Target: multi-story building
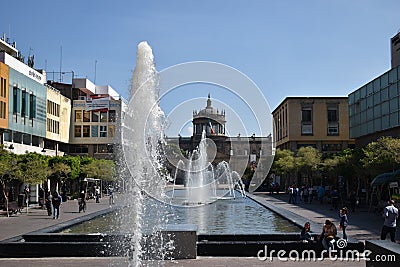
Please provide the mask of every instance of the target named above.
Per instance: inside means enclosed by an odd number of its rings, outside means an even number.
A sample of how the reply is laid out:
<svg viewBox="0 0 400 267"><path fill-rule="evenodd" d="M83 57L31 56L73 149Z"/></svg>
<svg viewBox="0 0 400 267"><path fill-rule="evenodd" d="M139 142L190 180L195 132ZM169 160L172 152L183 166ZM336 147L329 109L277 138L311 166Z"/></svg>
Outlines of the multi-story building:
<svg viewBox="0 0 400 267"><path fill-rule="evenodd" d="M1 62L0 63L0 144L3 144L4 140L3 139L3 134L4 130L8 129L8 112L9 86L8 82L9 76L9 67L5 64Z"/></svg>
<svg viewBox="0 0 400 267"><path fill-rule="evenodd" d="M391 69L380 76L369 82L350 94L349 99L350 133L350 137L356 139L356 147L362 147L382 136L387 136L400 137L400 65Z"/></svg>
<svg viewBox="0 0 400 267"><path fill-rule="evenodd" d="M14 153L21 154L27 151L40 153L43 149L44 139L46 136L46 90L45 85L46 77L45 73L33 69L33 58L31 58L28 65L25 64L23 58L15 47L15 43L11 45L7 43L4 36L0 41L0 52L2 92L1 94L2 116L1 124L2 132L2 141L5 147L13 151ZM8 115L7 119L3 118Z"/></svg>
<svg viewBox="0 0 400 267"><path fill-rule="evenodd" d="M70 99L62 95L59 90L56 89L50 85L46 84L47 93L46 112L46 138L44 142L44 147L47 155L64 155L65 152L68 151L68 146L70 134L71 103Z"/></svg>
<svg viewBox="0 0 400 267"><path fill-rule="evenodd" d="M400 65L400 32L395 35L395 36L391 38L391 68L394 68Z"/></svg>
<svg viewBox="0 0 400 267"><path fill-rule="evenodd" d="M167 138L167 144L176 146L188 154L198 148L204 130L207 138L213 142L209 144L208 149L213 151L208 151L209 160L214 166L223 161L228 162L231 170L242 173L245 167L249 167L258 168L260 171L256 173L253 178L256 183L264 180L268 173L261 171L263 167L268 167L268 163L272 163L273 148L272 143L272 136L262 137L253 135L249 137L245 136L230 137L226 135L226 126L225 111L219 111L212 107L212 102L209 94L207 101L207 106L199 111L193 111L193 135L190 137L179 137ZM177 162L170 162L169 171L174 175ZM182 182L181 177L178 177L178 183Z"/></svg>
<svg viewBox="0 0 400 267"><path fill-rule="evenodd" d="M276 148L284 149L288 149L295 152L301 147L306 146L311 146L316 148L322 152L336 152L354 146L354 140L349 137L348 97L286 97L272 113L274 122L274 136L276 143Z"/></svg>
<svg viewBox="0 0 400 267"><path fill-rule="evenodd" d="M120 135L120 124L127 105L125 100L110 86L99 86L84 78L72 78L72 84L62 84L54 82L49 82L50 85L58 89L63 95L72 97L71 117L69 137L69 143L68 154L75 155L88 155L92 157L112 159L114 155L115 146L121 142Z"/></svg>

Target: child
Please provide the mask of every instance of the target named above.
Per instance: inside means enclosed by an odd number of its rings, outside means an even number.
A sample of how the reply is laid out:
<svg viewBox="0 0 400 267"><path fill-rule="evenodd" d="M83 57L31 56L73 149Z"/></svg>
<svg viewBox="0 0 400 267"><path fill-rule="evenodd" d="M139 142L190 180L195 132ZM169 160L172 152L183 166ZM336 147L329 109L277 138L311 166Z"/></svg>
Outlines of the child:
<svg viewBox="0 0 400 267"><path fill-rule="evenodd" d="M339 213L340 219L340 229L344 230L343 231L343 239L347 240L346 228L348 224L348 218L347 214L348 212L347 207L343 207L345 208L340 209L340 215Z"/></svg>

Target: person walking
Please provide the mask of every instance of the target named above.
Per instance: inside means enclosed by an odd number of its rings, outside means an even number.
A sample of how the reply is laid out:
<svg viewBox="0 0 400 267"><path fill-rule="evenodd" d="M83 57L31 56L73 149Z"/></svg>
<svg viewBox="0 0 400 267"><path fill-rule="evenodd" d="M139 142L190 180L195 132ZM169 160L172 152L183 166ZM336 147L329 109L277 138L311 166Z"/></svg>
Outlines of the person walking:
<svg viewBox="0 0 400 267"><path fill-rule="evenodd" d="M385 240L388 233L390 234L391 240L393 242L395 242L396 225L398 217L399 217L399 213L398 209L394 206L395 202L394 200L390 200L389 202L388 200L388 206L385 207L383 212L383 216L385 220L382 228L381 235L381 240Z"/></svg>
<svg viewBox="0 0 400 267"><path fill-rule="evenodd" d="M309 204L311 204L313 200L314 194L314 190L313 186L310 186L308 190L309 192Z"/></svg>
<svg viewBox="0 0 400 267"><path fill-rule="evenodd" d="M317 193L318 191L318 199L320 202L320 204L323 204L323 200L325 193L325 188L322 186L319 187Z"/></svg>
<svg viewBox="0 0 400 267"><path fill-rule="evenodd" d="M338 207L339 193L337 189L336 188L332 188L334 189L330 192L331 203L332 207L333 210L337 211Z"/></svg>
<svg viewBox="0 0 400 267"><path fill-rule="evenodd" d="M289 202L287 203L291 204L294 204L294 186L289 186L288 190L289 196Z"/></svg>
<svg viewBox="0 0 400 267"><path fill-rule="evenodd" d="M357 196L355 191L354 190L350 193L349 198L350 206L353 213L355 212L356 205L357 203Z"/></svg>
<svg viewBox="0 0 400 267"><path fill-rule="evenodd" d="M45 193L45 204L48 215L49 216L53 215L52 214L52 206L51 202L52 202L51 198L51 194L49 190L46 190Z"/></svg>
<svg viewBox="0 0 400 267"><path fill-rule="evenodd" d="M97 203L99 203L100 195L100 190L99 186L96 186L95 191L96 204Z"/></svg>
<svg viewBox="0 0 400 267"><path fill-rule="evenodd" d="M59 193L55 190L53 193L52 197L53 213L53 219L59 219L60 212L60 208L62 201L62 199Z"/></svg>
<svg viewBox="0 0 400 267"><path fill-rule="evenodd" d="M343 234L343 239L347 240L346 228L348 224L348 211L347 207L343 207L345 208L340 209L339 218L340 216L340 222L339 226L341 230L342 228Z"/></svg>

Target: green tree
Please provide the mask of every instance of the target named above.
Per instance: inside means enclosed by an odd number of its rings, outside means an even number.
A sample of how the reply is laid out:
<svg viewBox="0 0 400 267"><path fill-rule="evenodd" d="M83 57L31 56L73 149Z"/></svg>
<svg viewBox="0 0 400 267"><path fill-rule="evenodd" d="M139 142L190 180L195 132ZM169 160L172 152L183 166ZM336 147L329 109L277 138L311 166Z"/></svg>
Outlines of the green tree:
<svg viewBox="0 0 400 267"><path fill-rule="evenodd" d="M82 172L88 176L89 177L91 177L108 181L112 181L115 180L116 176L115 164L112 160L108 160L103 159L99 160L95 160L81 167Z"/></svg>
<svg viewBox="0 0 400 267"><path fill-rule="evenodd" d="M12 166L12 158L9 152L2 147L4 146L0 146L0 182L2 189L2 193L4 197L5 201L7 215L9 216L8 207L8 201L7 190L6 186L10 179L10 175L9 174L11 170Z"/></svg>
<svg viewBox="0 0 400 267"><path fill-rule="evenodd" d="M70 167L71 171L69 174L69 176L71 179L75 179L79 177L81 173L81 168L80 170L81 164L81 158L78 156L72 156L68 155L63 157L62 162Z"/></svg>
<svg viewBox="0 0 400 267"><path fill-rule="evenodd" d="M391 137L381 137L376 141L369 143L363 150L364 156L361 160L362 165L364 168L369 170L369 172L373 177L383 172L393 171L400 168L400 139Z"/></svg>
<svg viewBox="0 0 400 267"><path fill-rule="evenodd" d="M322 161L322 154L317 149L310 146L306 146L308 147L302 147L297 151L295 160L297 168L300 173L305 175L308 179L308 183L314 184L314 173L320 170L320 165Z"/></svg>
<svg viewBox="0 0 400 267"><path fill-rule="evenodd" d="M47 180L48 175L49 171L48 164L48 157L37 153L26 153L28 154L16 155L17 164L15 168L11 172L12 176L22 182L29 184L40 184Z"/></svg>
<svg viewBox="0 0 400 267"><path fill-rule="evenodd" d="M294 175L294 174L296 170L296 165L295 161L294 154L292 151L285 149L276 149L275 155L273 163L271 167L271 171L276 175ZM291 183L293 181L287 181Z"/></svg>

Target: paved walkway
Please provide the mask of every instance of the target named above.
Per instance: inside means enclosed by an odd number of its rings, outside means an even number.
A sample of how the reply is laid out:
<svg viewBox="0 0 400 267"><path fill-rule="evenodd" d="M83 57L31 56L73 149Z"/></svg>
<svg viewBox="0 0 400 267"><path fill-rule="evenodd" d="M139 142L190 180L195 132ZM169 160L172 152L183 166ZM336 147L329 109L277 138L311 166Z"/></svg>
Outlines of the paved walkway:
<svg viewBox="0 0 400 267"><path fill-rule="evenodd" d="M101 199L100 203L95 203L94 199L89 200L87 204L87 209L85 213L78 213L78 200L69 200L61 204L59 219L53 219L52 216L48 216L46 209L41 209L38 205L31 206L27 209L23 208L22 213L18 213L9 217L5 215L0 216L0 241L44 228L88 214L109 208L108 197Z"/></svg>
<svg viewBox="0 0 400 267"><path fill-rule="evenodd" d="M265 201L263 203L268 207L275 207L279 209L282 209L288 212L287 216L294 217L299 216L297 220L302 226L305 221L311 221L312 231L319 233L322 229L322 227L326 219L332 220L338 228L338 233L341 238L342 232L338 226L340 221L339 216L339 212L332 209L329 203L320 204L316 199L311 204L300 202L297 204L289 204L288 201L289 197L288 194L274 194L270 195L269 193L255 193L255 200ZM383 219L379 214L368 212L368 206L362 206L357 208L353 214L350 209L348 216L349 220L349 225L346 230L347 235L358 240L363 241L367 240L380 239L380 233L383 223ZM400 239L398 234L397 239L398 241ZM304 221L300 219L303 217ZM396 232L399 234L400 230Z"/></svg>
<svg viewBox="0 0 400 267"><path fill-rule="evenodd" d="M76 200L63 203L61 210L61 216L59 220L54 220L48 216L46 211L41 209L32 207L26 212L9 217L3 216L0 217L0 240L4 240L9 238L41 229L47 227L94 212L105 209L109 207L108 198L103 198L100 203L95 203L94 199L88 202L86 213L78 213L78 204ZM332 266L341 266L358 267L365 266L365 261L351 262L337 260L333 261L326 259L322 261L311 262L291 261L280 261L274 257L272 262L269 260L261 261L255 257L251 258L245 257L198 257L197 259L173 261L168 261L160 266L191 266L195 267L220 266L275 266L279 267L300 266L319 266L323 265ZM326 218L331 218L337 222L337 212L331 211L328 204L321 205L317 203L292 205L287 203L287 195L270 195L263 193L256 193L254 198L268 206L286 210L287 215L292 215L293 219L300 223L301 218L312 221L315 233L320 230L318 228ZM74 257L72 258L40 258L28 259L0 258L0 266L15 267L13 266L37 267L58 266L56 267L77 266L93 267L112 266L128 266L129 264L125 258L90 258ZM365 208L349 215L350 220L350 224L348 232L351 236L362 240L367 239L378 239L382 220L379 216L367 212ZM145 263L149 266L157 266L157 262L153 263ZM116 202L120 196L116 194Z"/></svg>

